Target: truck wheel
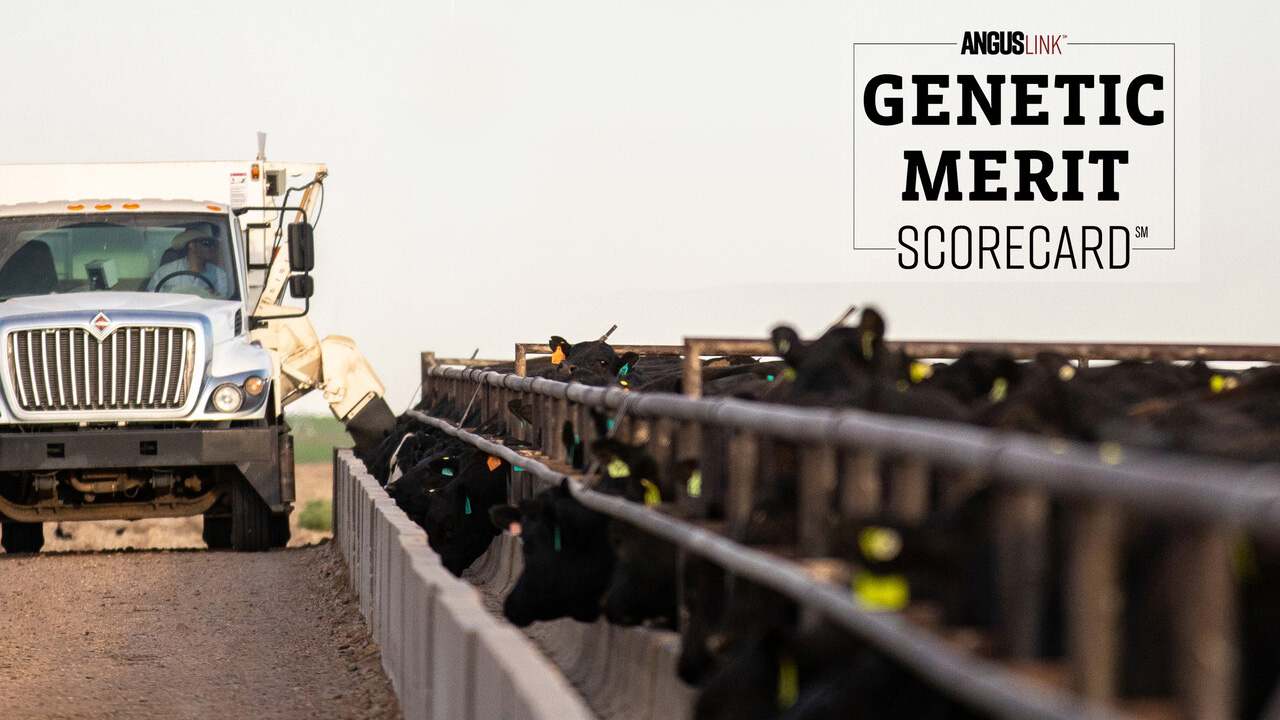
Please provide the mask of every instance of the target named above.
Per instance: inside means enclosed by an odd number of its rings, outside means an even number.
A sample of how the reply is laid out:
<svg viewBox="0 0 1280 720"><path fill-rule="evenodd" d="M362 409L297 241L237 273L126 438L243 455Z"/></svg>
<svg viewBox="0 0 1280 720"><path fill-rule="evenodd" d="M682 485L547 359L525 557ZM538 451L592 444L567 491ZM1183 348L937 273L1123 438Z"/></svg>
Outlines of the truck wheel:
<svg viewBox="0 0 1280 720"><path fill-rule="evenodd" d="M240 479L232 484L230 495L231 513L231 547L235 550L245 552L265 551L269 549L271 537L271 513L269 507L246 480Z"/></svg>
<svg viewBox="0 0 1280 720"><path fill-rule="evenodd" d="M44 544L43 523L9 522L2 522L0 526L0 544L7 553L38 553Z"/></svg>
<svg viewBox="0 0 1280 720"><path fill-rule="evenodd" d="M290 516L288 513L282 513L271 515L270 538L270 546L273 548L281 548L286 546L291 537Z"/></svg>
<svg viewBox="0 0 1280 720"><path fill-rule="evenodd" d="M202 536L209 549L226 549L231 547L231 526L232 522L230 517L215 517L205 516L203 525Z"/></svg>

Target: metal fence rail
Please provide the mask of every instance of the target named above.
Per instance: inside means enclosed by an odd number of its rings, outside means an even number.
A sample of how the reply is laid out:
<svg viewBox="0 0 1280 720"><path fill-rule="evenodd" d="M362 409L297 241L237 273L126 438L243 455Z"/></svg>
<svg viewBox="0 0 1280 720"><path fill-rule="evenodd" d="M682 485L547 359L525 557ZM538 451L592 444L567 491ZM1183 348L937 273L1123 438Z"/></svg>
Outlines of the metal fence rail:
<svg viewBox="0 0 1280 720"><path fill-rule="evenodd" d="M1032 659L1041 610L1035 589L1044 587L1047 513L1051 499L1067 501L1072 537L1065 571L1069 666L1072 689L1085 701L1107 704L1116 700L1119 661L1121 519L1125 513L1182 522L1188 539L1183 547L1187 575L1198 578L1179 599L1176 661L1181 717L1201 719L1231 717L1238 668L1229 649L1235 647L1235 586L1231 566L1231 543L1241 533L1280 542L1280 468L1135 452L1125 449L1043 440L946 423L878 416L871 413L773 406L730 399L696 400L668 394L647 395L476 370L424 367L425 397L448 398L477 407L476 421L506 417L507 403L514 399L533 404L533 426L510 428L522 439L559 438L559 427L570 418L590 443L589 408L615 411L630 430L646 434L661 463L669 468L674 457L697 457L703 466L705 492L699 498L680 493L678 505L694 514L710 500L723 501L728 528L740 527L751 510L759 456L781 443L796 446L800 460L797 544L803 556L823 556L829 549L832 507L844 516L867 516L885 506L907 515L927 509L931 466L992 478L1001 486L998 546L1008 615L1000 642L1005 657ZM1047 347L1076 357L1125 358L1145 347L1150 356L1223 360L1268 360L1277 348L1021 344L1018 352L1033 355ZM831 612L824 602L852 606L844 592L806 580L805 589L791 587L801 601ZM615 503L597 503L601 510L634 522L652 514ZM922 356L945 356L957 349L956 344L914 344ZM685 549L702 555L724 547L695 535ZM879 478L881 458L905 458L889 478ZM554 442L541 449L552 461L564 458ZM697 352L723 352L722 346L692 344ZM925 659L902 660L924 672ZM861 633L882 631L860 623Z"/></svg>
<svg viewBox="0 0 1280 720"><path fill-rule="evenodd" d="M874 613L859 609L848 594L833 586L813 580L800 565L743 546L712 533L619 498L596 493L574 478L570 483L574 497L585 506L638 527L689 552L711 560L733 574L791 597L806 606L811 607L968 704L995 717L1043 720L1095 720L1128 718L1103 706L1084 704L1063 693L1031 691L996 664L959 654L935 636L894 616ZM566 476L533 459L418 411L409 411L410 416L534 474L545 483L555 483Z"/></svg>

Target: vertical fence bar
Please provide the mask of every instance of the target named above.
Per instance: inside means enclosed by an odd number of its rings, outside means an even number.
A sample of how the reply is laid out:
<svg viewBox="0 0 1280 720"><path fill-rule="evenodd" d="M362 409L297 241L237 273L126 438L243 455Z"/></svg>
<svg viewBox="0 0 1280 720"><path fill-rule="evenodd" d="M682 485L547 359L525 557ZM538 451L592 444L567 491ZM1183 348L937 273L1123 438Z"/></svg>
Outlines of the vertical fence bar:
<svg viewBox="0 0 1280 720"><path fill-rule="evenodd" d="M904 457L896 460L890 467L889 508L894 517L909 524L920 524L928 514L929 488L929 468L926 462L916 457Z"/></svg>
<svg viewBox="0 0 1280 720"><path fill-rule="evenodd" d="M698 471L702 473L702 429L699 424L692 422L680 422L678 426L678 434L674 442L676 462L695 460L699 463ZM700 517L704 509L704 504L701 498L701 488L696 488L696 494L692 494L690 485L686 483L685 487L677 488L677 506L682 514L687 517Z"/></svg>
<svg viewBox="0 0 1280 720"><path fill-rule="evenodd" d="M871 451L856 450L843 452L839 485L839 508L842 517L859 520L874 517L880 513L882 501L882 485L880 475L880 454Z"/></svg>
<svg viewBox="0 0 1280 720"><path fill-rule="evenodd" d="M800 459L798 480L799 504L797 518L798 549L802 556L819 557L830 554L832 504L836 483L836 453L834 447L827 445L804 445L799 448Z"/></svg>
<svg viewBox="0 0 1280 720"><path fill-rule="evenodd" d="M759 459L757 436L750 431L740 430L732 433L729 440L729 459L725 511L731 539L739 542L743 540L755 505L755 488Z"/></svg>
<svg viewBox="0 0 1280 720"><path fill-rule="evenodd" d="M996 535L999 596L1003 626L1000 630L1000 645L1006 656L1012 659L1034 659L1037 653L1037 641L1043 613L1047 564L1046 524L1049 518L1048 498L1041 492L1010 488L997 501Z"/></svg>
<svg viewBox="0 0 1280 720"><path fill-rule="evenodd" d="M1181 587L1181 603L1178 609L1178 650L1176 654L1175 685L1181 692L1182 717L1192 720L1215 720L1234 717L1239 666L1235 650L1238 646L1236 615L1238 589L1234 580L1230 546L1235 535L1223 526L1200 525L1191 532L1182 556L1185 576L1191 580Z"/></svg>
<svg viewBox="0 0 1280 720"><path fill-rule="evenodd" d="M695 399L702 397L702 369L701 362L702 344L686 339L683 362L682 390L686 397Z"/></svg>
<svg viewBox="0 0 1280 720"><path fill-rule="evenodd" d="M1087 700L1110 704L1116 698L1123 598L1119 580L1120 558L1119 547L1120 513L1113 505L1086 501L1073 506L1069 520L1072 529L1066 569L1067 644L1073 689Z"/></svg>
<svg viewBox="0 0 1280 720"><path fill-rule="evenodd" d="M522 344L516 343L514 351L514 373L519 377L527 377L527 354L525 348Z"/></svg>

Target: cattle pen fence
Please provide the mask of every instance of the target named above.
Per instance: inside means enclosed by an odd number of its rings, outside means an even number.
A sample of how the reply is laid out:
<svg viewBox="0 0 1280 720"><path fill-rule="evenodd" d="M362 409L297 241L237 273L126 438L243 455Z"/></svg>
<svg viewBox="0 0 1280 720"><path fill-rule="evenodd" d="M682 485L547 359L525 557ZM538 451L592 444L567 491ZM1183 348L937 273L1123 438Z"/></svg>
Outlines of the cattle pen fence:
<svg viewBox="0 0 1280 720"><path fill-rule="evenodd" d="M574 493L583 504L636 526L751 581L787 595L842 626L963 702L992 716L1008 718L1118 718L1142 709L1120 700L1122 613L1127 585L1121 554L1124 522L1131 517L1176 524L1180 539L1173 547L1190 582L1180 587L1170 628L1175 696L1164 700L1166 715L1197 720L1232 718L1238 699L1237 581L1233 569L1233 549L1241 537L1270 544L1280 543L1280 468L1042 439L943 422L882 416L859 411L789 407L725 398L696 398L699 357L715 354L772 355L768 341L691 338L682 346L614 346L618 351L684 356L687 398L668 393L642 394L523 376L528 353L550 353L547 344L517 344L515 374L454 367L426 352L422 356L425 405L446 397L468 408L462 426L497 420L521 440L550 439L538 448L545 464L418 412L414 416L526 469L542 485L565 476L559 428L570 419L588 444L593 438L592 410L612 413L624 438L645 438L659 463L668 472L680 458L698 459L700 487L677 487L680 516L697 519L714 503L724 507L720 533L575 486ZM904 518L922 518L941 489L931 487L935 467L964 477L989 479L998 490L996 553L1003 616L996 635L999 663L976 659L897 615L865 612L843 587L814 578L805 561L829 556L834 522L840 518L870 518L885 510ZM1081 361L1135 359L1278 362L1280 348L1269 346L949 343L888 343L918 357L951 358L972 347L997 347L1023 359L1049 350ZM762 488L770 482L766 463L783 445L796 449L799 461L795 548L801 560L790 562L737 543ZM1062 676L1052 686L1030 684L1014 670L1037 660L1036 634L1044 618L1046 589L1050 582L1048 520L1051 504L1065 508L1069 540L1060 580L1064 591L1066 647ZM512 400L533 407L532 423L512 423L507 409ZM534 487L517 477L510 488L513 500L530 495Z"/></svg>

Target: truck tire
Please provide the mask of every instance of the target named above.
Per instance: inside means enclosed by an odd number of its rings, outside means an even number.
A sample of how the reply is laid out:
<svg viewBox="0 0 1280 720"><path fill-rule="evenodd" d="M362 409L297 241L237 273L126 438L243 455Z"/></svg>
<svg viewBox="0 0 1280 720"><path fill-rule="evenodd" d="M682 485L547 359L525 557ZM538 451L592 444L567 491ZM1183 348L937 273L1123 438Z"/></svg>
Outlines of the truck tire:
<svg viewBox="0 0 1280 720"><path fill-rule="evenodd" d="M44 544L43 523L11 522L2 522L0 526L0 544L7 553L38 553Z"/></svg>
<svg viewBox="0 0 1280 720"><path fill-rule="evenodd" d="M226 516L214 517L205 515L202 536L209 550L231 548L231 518Z"/></svg>
<svg viewBox="0 0 1280 720"><path fill-rule="evenodd" d="M238 479L232 484L230 493L231 515L231 548L243 552L254 552L265 551L270 548L271 534L271 512L269 507L246 480Z"/></svg>

